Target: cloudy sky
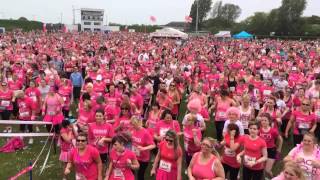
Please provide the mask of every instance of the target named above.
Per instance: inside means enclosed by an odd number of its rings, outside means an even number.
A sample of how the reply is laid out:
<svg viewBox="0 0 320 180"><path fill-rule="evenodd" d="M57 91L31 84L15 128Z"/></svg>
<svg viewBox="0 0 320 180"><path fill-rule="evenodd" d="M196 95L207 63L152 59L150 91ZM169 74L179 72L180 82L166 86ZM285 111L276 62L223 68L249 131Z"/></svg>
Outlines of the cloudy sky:
<svg viewBox="0 0 320 180"><path fill-rule="evenodd" d="M149 17L152 15L157 18L156 24L165 24L171 21L184 21L184 17L189 14L191 6L194 0L0 0L0 18L3 19L13 18L14 19L23 16L31 20L35 20L50 23L58 23L62 20L63 23L70 24L72 23L72 5L75 9L86 8L95 8L104 9L109 22L115 22L125 24L151 24ZM254 12L258 11L262 11L266 12L281 5L281 0L223 0L223 3L231 3L239 5L242 9L242 13L239 20L242 20L249 16L253 15ZM303 14L307 16L314 15L320 16L320 0L307 0L307 7ZM80 12L76 9L76 22L80 22Z"/></svg>

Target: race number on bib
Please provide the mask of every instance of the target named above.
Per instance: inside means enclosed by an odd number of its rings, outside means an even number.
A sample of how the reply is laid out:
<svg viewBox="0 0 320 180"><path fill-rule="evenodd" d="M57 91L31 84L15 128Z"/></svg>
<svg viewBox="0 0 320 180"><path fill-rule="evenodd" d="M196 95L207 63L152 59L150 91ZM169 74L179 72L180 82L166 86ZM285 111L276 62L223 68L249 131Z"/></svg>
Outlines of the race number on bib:
<svg viewBox="0 0 320 180"><path fill-rule="evenodd" d="M25 112L20 112L20 116L23 117L28 117L29 116L29 112L27 111Z"/></svg>
<svg viewBox="0 0 320 180"><path fill-rule="evenodd" d="M236 153L232 150L229 148L225 148L224 153L225 155L231 157L235 157L236 155Z"/></svg>
<svg viewBox="0 0 320 180"><path fill-rule="evenodd" d="M248 165L249 163L250 162L255 163L256 162L256 158L255 157L251 157L246 155L244 157L245 164Z"/></svg>
<svg viewBox="0 0 320 180"><path fill-rule="evenodd" d="M224 112L220 112L218 113L219 117L225 117L226 115L226 113Z"/></svg>
<svg viewBox="0 0 320 180"><path fill-rule="evenodd" d="M168 162L161 160L160 162L159 169L163 170L167 172L171 172L171 170L172 164L169 162Z"/></svg>
<svg viewBox="0 0 320 180"><path fill-rule="evenodd" d="M123 178L124 176L124 175L121 169L116 168L115 170L114 168L114 174L115 178Z"/></svg>
<svg viewBox="0 0 320 180"><path fill-rule="evenodd" d="M6 107L10 106L10 101L2 100L1 102L1 106Z"/></svg>
<svg viewBox="0 0 320 180"><path fill-rule="evenodd" d="M264 90L263 93L265 95L271 95L271 90Z"/></svg>
<svg viewBox="0 0 320 180"><path fill-rule="evenodd" d="M164 128L160 129L160 136L162 137L166 136L165 135L169 129L170 128Z"/></svg>
<svg viewBox="0 0 320 180"><path fill-rule="evenodd" d="M310 128L310 124L305 122L300 122L299 125L299 129L309 129Z"/></svg>

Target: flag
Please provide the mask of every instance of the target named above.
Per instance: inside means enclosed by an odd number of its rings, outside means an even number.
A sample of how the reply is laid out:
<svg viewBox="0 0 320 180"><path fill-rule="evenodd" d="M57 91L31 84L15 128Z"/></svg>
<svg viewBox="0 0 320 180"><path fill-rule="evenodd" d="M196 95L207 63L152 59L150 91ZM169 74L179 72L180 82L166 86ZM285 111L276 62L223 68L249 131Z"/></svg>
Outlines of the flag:
<svg viewBox="0 0 320 180"><path fill-rule="evenodd" d="M191 23L192 21L192 17L188 16L185 16L185 20L187 23Z"/></svg>
<svg viewBox="0 0 320 180"><path fill-rule="evenodd" d="M66 33L68 32L67 26L64 24L63 27L63 32Z"/></svg>
<svg viewBox="0 0 320 180"><path fill-rule="evenodd" d="M156 22L156 17L154 16L150 16L150 20L153 22Z"/></svg>
<svg viewBox="0 0 320 180"><path fill-rule="evenodd" d="M47 32L46 23L43 23L43 32Z"/></svg>

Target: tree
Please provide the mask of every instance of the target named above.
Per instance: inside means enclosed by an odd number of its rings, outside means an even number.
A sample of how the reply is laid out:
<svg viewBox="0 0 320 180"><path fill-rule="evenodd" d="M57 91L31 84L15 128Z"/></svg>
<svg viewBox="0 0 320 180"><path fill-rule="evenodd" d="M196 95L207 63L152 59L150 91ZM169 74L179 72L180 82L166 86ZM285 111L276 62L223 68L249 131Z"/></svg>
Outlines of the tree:
<svg viewBox="0 0 320 180"><path fill-rule="evenodd" d="M222 6L221 13L222 14L217 17L220 17L225 20L227 25L231 26L240 15L241 13L241 9L238 5L230 4L224 4L226 5Z"/></svg>
<svg viewBox="0 0 320 180"><path fill-rule="evenodd" d="M24 17L20 17L19 19L18 17L18 21L28 21L28 19Z"/></svg>
<svg viewBox="0 0 320 180"><path fill-rule="evenodd" d="M265 35L269 33L268 26L267 27L268 18L268 14L263 12L257 12L254 14L255 15L248 18L247 17L248 23L248 25L247 30L255 34L260 35Z"/></svg>
<svg viewBox="0 0 320 180"><path fill-rule="evenodd" d="M192 19L191 28L195 30L196 25L197 13L197 1L198 1L198 29L201 29L201 26L202 28L204 23L203 23L207 16L211 8L212 2L212 0L211 0L195 0L191 7L190 14L189 16L193 18Z"/></svg>
<svg viewBox="0 0 320 180"><path fill-rule="evenodd" d="M303 24L303 21L301 21L301 16L306 7L306 0L282 0L282 4L280 8L279 9L278 17L279 23L279 27L278 31L282 32L284 34L296 34L300 31Z"/></svg>

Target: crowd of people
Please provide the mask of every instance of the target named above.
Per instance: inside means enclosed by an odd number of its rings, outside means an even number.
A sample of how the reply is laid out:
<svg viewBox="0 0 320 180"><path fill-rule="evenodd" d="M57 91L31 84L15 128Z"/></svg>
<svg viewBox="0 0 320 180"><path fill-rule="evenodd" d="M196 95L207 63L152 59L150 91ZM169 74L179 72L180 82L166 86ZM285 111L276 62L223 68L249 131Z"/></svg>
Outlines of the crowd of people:
<svg viewBox="0 0 320 180"><path fill-rule="evenodd" d="M220 40L209 37L191 37L187 40L171 39L150 39L146 34L122 32L105 34L99 33L49 33L16 31L0 35L0 115L2 120L14 119L52 122L46 128L57 135L61 153L59 159L65 165L61 177L66 180L74 170L76 180L135 180L144 180L146 176L153 176L158 180L183 180L184 174L191 180L218 179L222 180L227 179L261 180L265 177L276 180L320 180L320 149L317 142L320 136L320 41L245 40ZM283 155L284 169L279 175L272 172L274 165ZM20 132L29 133L39 130L39 126L20 125ZM284 140L291 142L295 146L288 154L284 154L282 147ZM12 127L6 126L3 131L11 134ZM208 126L215 126L215 133L207 130ZM34 140L30 137L27 143L32 144ZM182 109L186 103L186 114ZM70 120L76 117L76 123Z"/></svg>

